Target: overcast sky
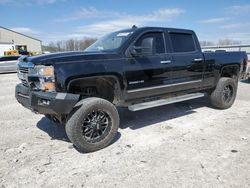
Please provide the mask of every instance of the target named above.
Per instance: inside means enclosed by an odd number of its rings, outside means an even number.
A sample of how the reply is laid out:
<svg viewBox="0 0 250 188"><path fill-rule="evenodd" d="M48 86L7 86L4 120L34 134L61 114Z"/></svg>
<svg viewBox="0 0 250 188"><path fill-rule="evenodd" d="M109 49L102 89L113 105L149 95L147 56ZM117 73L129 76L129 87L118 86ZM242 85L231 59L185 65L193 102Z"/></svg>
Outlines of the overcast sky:
<svg viewBox="0 0 250 188"><path fill-rule="evenodd" d="M73 38L80 39L86 37L99 37L109 32L132 27L132 25L143 26L155 26L174 27L191 29L196 31L200 40L207 40L216 42L217 40L227 38L242 41L243 44L250 43L250 0L221 0L199 1L184 0L180 1L176 0L132 0L90 0L86 1L74 0L0 0L0 25L42 40L43 44L47 44L51 41L62 40Z"/></svg>

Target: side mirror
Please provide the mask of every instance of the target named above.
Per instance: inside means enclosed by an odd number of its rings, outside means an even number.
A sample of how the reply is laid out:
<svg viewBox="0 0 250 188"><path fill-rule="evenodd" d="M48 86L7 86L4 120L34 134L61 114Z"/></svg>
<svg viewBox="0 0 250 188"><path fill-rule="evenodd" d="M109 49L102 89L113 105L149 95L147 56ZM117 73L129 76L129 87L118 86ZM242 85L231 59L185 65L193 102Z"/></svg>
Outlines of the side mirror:
<svg viewBox="0 0 250 188"><path fill-rule="evenodd" d="M148 55L152 54L152 49L149 47L137 46L133 46L129 48L131 49L129 50L131 55L133 56Z"/></svg>

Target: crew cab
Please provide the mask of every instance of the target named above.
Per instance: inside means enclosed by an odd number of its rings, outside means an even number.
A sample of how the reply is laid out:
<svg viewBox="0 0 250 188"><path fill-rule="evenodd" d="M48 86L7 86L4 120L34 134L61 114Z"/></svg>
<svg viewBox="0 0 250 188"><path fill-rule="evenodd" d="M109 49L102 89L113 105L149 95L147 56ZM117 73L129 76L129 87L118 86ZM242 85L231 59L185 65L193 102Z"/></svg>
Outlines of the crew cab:
<svg viewBox="0 0 250 188"><path fill-rule="evenodd" d="M226 109L233 105L236 95L238 82L246 68L248 59L245 52L227 52L223 51L202 53L196 34L193 30L154 27L143 27L139 28L134 26L132 28L111 33L101 38L85 50L78 52L67 52L42 55L31 57L20 57L18 65L18 76L22 82L16 86L16 98L19 103L37 113L43 114L54 121L58 121L65 125L66 132L71 142L77 147L79 151L86 152L96 151L109 145L116 136L119 125L119 115L116 107L120 106L125 107L132 111L136 111L159 106L201 97L209 94L212 104L215 108Z"/></svg>

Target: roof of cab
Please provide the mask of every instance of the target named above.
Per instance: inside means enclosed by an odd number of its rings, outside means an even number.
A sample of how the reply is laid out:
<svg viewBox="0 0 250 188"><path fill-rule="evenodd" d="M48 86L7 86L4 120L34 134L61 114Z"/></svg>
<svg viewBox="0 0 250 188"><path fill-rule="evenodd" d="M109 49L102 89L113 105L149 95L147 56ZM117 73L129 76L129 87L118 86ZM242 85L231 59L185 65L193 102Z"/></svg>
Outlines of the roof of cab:
<svg viewBox="0 0 250 188"><path fill-rule="evenodd" d="M187 33L192 33L195 31L187 29L176 28L162 27L149 27L145 26L147 27L139 27L136 29L147 30L165 30L170 32L174 32Z"/></svg>
<svg viewBox="0 0 250 188"><path fill-rule="evenodd" d="M135 32L148 31L165 31L163 30L170 32L171 34L171 32L175 33L173 32L182 33L188 33L193 34L194 32L193 30L185 29L175 28L159 27L152 27L148 26L140 27L134 26L130 28L124 29L117 31L118 32L133 32L137 31Z"/></svg>

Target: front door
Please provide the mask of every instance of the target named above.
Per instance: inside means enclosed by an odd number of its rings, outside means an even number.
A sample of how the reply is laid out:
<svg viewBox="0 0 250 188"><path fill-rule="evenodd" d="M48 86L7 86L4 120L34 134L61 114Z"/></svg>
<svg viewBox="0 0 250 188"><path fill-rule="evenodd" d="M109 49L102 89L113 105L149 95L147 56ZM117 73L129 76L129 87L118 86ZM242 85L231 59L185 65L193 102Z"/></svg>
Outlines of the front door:
<svg viewBox="0 0 250 188"><path fill-rule="evenodd" d="M166 55L166 51L163 32L150 32L144 34L135 42L134 47L140 49L138 51L138 55L134 55L130 58L128 60L126 67L125 75L127 82L127 94L128 98L132 98L136 97L140 98L160 94L164 92L160 87L164 84L170 84L171 80L170 78L171 70L171 58Z"/></svg>

